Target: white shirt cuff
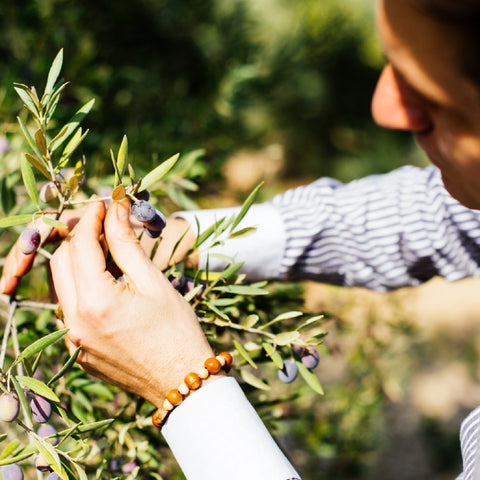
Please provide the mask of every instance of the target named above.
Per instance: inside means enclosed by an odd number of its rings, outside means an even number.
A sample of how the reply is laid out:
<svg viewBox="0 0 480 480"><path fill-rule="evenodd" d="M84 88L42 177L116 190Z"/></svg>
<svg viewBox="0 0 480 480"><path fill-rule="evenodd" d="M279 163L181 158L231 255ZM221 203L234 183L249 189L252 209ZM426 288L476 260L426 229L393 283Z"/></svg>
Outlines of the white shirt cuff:
<svg viewBox="0 0 480 480"><path fill-rule="evenodd" d="M234 378L226 377L212 382L185 399L182 404L173 410L162 429L164 437L188 480L300 480L299 476L275 442Z"/></svg>
<svg viewBox="0 0 480 480"><path fill-rule="evenodd" d="M223 244L205 251L200 246L199 268L205 269L208 261L208 269L214 271L222 271L227 265L226 261L211 255L215 253L230 257L235 263L244 262L241 272L246 273L249 281L271 279L279 279L281 266L286 244L285 228L279 212L270 203L252 205L236 229L241 229L254 226L257 230L248 236L224 240ZM194 232L199 235L218 220L240 212L240 207L229 208L176 212L173 216L183 218L188 221ZM199 225L199 232L197 228L197 221Z"/></svg>

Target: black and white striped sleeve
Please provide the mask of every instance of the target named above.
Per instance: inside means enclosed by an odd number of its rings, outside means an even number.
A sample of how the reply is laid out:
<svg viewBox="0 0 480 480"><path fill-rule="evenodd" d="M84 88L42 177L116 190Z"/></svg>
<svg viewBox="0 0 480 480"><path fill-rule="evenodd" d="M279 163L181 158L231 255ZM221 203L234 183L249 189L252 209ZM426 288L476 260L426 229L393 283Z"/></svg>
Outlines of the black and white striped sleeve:
<svg viewBox="0 0 480 480"><path fill-rule="evenodd" d="M480 212L468 209L452 198L444 188L438 169L431 167L424 169L408 166L384 175L372 176L346 184L327 178L321 179L310 185L285 192L272 200L283 221L286 239L280 274L281 278L303 279L307 278L349 286L363 286L381 292L404 286L414 286L437 275L452 281L480 274Z"/></svg>
<svg viewBox="0 0 480 480"><path fill-rule="evenodd" d="M228 240L214 251L246 263L243 269L250 279L314 280L348 286L363 286L376 291L386 291L405 286L415 286L437 275L442 276L451 281L480 274L480 212L468 209L452 198L444 188L438 169L431 167L423 169L407 166L383 175L371 176L345 184L330 178L322 178L311 184L290 190L273 198L270 202L253 206L241 226L255 226L259 230L250 237ZM236 209L220 209L179 214L195 225L194 217L202 229L208 227L214 220L232 213ZM222 261L210 256L209 269L221 269ZM200 262L206 263L206 252Z"/></svg>

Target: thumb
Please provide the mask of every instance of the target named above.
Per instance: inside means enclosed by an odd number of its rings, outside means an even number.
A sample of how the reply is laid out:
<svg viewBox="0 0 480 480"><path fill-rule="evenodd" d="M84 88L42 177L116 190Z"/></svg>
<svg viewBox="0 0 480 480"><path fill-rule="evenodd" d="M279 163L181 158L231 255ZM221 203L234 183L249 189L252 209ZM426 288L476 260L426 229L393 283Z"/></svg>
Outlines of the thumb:
<svg viewBox="0 0 480 480"><path fill-rule="evenodd" d="M108 209L104 224L104 231L107 244L114 261L120 269L136 287L143 291L150 290L153 285L159 281L166 281L161 273L154 265L142 248L138 239L130 223L130 202L126 199L119 201L115 201Z"/></svg>

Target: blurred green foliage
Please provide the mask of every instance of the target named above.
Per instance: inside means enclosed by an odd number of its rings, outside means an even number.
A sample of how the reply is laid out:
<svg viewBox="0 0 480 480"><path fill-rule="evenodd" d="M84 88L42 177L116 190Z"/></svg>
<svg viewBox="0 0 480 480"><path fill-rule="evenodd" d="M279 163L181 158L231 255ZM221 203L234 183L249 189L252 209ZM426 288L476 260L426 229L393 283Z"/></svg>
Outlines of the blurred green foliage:
<svg viewBox="0 0 480 480"><path fill-rule="evenodd" d="M84 149L96 174L103 175L110 166L106 161L110 145L119 143L123 133L127 134L137 163L147 169L160 158L198 148L206 148L210 182L219 176L221 164L230 153L242 147L261 147L273 143L282 145L286 154L288 176L333 175L345 180L374 172L386 171L402 163L421 161L404 135L381 132L370 119L369 101L383 60L374 31L372 2L356 0L340 2L332 0L201 0L133 0L129 2L113 2L106 0L3 0L0 12L0 113L4 120L13 117L20 107L11 85L14 80L33 85L45 77L51 59L60 48L66 49L65 78L75 79L63 102L78 105L95 96L96 104L88 125L96 134L88 136Z"/></svg>

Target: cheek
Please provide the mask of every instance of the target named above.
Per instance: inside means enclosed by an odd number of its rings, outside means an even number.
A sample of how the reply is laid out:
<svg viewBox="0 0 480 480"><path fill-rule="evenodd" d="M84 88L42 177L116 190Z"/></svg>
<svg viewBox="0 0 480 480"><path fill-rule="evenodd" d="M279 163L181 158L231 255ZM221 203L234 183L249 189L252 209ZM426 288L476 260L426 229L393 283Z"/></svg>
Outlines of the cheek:
<svg viewBox="0 0 480 480"><path fill-rule="evenodd" d="M480 132L473 129L469 129L462 126L460 122L444 121L439 120L436 124L435 130L436 134L437 152L446 164L450 166L449 170L458 174L463 177L468 177L473 176L468 180L480 182Z"/></svg>
<svg viewBox="0 0 480 480"><path fill-rule="evenodd" d="M473 132L467 134L459 128L442 128L442 124L437 124L435 130L435 141L429 142L431 159L440 169L442 174L442 178L446 188L453 197L469 208L480 208L480 132L478 136Z"/></svg>

